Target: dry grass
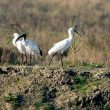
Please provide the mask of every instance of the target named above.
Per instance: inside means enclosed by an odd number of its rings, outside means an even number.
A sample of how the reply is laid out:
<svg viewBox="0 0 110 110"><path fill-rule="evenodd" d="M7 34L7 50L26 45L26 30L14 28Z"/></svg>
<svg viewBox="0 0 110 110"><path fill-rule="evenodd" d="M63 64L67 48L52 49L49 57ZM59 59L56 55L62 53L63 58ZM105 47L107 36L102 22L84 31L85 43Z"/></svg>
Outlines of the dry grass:
<svg viewBox="0 0 110 110"><path fill-rule="evenodd" d="M76 17L77 17L78 24L80 24L77 30L82 34L82 38L78 38L76 34L75 37L75 44L78 50L81 46L82 47L78 52L74 53L74 50L70 49L69 53L70 53L65 60L65 62L69 62L73 64L79 63L82 64L86 62L87 63L93 63L104 64L108 66L110 65L110 31L109 33L110 27L110 21L109 23L110 18L109 9L110 5L110 1L108 0L102 1L104 0L90 0L92 1L84 0L73 0L65 1L67 0L60 1L62 0L57 0L53 1L49 0L43 1L45 0L30 0L32 1L26 0L19 0L19 2L14 0L0 0L0 46L4 49L8 47L9 48L10 47L9 51L10 50L15 49L12 45L11 43L7 45L7 39L8 37L13 35L13 32L18 32L22 33L24 32L28 33L29 37L27 38L33 39L38 41L45 54L46 54L48 50L53 44L54 43L67 37L68 36L67 31L68 28L74 24ZM5 53L3 53L1 57L5 57ZM6 62L9 60L5 61Z"/></svg>

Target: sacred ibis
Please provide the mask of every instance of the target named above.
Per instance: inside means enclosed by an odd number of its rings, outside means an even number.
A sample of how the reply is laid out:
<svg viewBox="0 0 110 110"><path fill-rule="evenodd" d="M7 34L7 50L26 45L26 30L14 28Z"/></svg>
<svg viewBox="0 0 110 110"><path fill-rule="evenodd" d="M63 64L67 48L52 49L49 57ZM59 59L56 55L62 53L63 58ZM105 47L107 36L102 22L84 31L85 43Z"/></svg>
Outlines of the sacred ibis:
<svg viewBox="0 0 110 110"><path fill-rule="evenodd" d="M34 60L35 60L35 56L34 55L42 56L43 54L39 46L36 42L31 40L27 40L26 37L27 37L26 34L22 34L22 35L18 37L16 41L17 41L21 38L24 38L22 40L22 44L25 48L26 49L26 53L30 56L30 66L31 64L32 55L31 57L32 54L34 56Z"/></svg>
<svg viewBox="0 0 110 110"><path fill-rule="evenodd" d="M23 61L24 57L23 56L25 55L27 59L26 52L26 50L23 44L22 43L22 39L17 40L21 35L17 33L14 33L13 36L14 37L12 41L13 44L16 48L17 46L17 48L21 55L21 61L22 59L21 64L25 63Z"/></svg>

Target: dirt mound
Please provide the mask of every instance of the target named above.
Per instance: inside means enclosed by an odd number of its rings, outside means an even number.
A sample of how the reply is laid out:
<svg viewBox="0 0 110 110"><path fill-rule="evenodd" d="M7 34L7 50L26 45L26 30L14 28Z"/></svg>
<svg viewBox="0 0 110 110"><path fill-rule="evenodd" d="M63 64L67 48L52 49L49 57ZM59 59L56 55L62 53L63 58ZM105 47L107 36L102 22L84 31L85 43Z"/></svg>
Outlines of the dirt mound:
<svg viewBox="0 0 110 110"><path fill-rule="evenodd" d="M104 68L100 68L88 70L86 69L68 68L62 69L64 68L56 67L39 67L35 66L33 67L1 67L0 70L0 106L1 110L14 110L12 109L19 110L76 110L80 109L95 110L109 110L110 108L110 69Z"/></svg>

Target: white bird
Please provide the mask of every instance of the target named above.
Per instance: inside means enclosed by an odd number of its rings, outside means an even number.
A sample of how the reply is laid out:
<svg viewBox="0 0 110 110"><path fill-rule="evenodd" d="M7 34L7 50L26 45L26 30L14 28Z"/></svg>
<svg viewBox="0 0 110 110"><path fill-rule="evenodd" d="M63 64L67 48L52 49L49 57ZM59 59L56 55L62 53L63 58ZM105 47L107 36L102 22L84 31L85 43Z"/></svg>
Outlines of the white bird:
<svg viewBox="0 0 110 110"><path fill-rule="evenodd" d="M68 30L69 37L57 43L55 43L53 47L48 51L48 55L51 56L51 61L50 59L49 66L50 64L51 63L53 58L56 54L60 54L61 62L61 63L63 67L62 57L62 53L63 55L64 51L68 49L74 40L74 32L78 33L80 35L75 29L76 26L72 27L71 26Z"/></svg>
<svg viewBox="0 0 110 110"><path fill-rule="evenodd" d="M34 55L42 56L43 54L38 44L34 41L30 40L26 40L26 34L22 34L22 35L18 37L16 41L20 39L22 36L23 40L22 38L22 44L25 48L26 49L26 53L29 54L30 58L30 66L31 64L31 55L35 56ZM35 57L34 58L35 60Z"/></svg>
<svg viewBox="0 0 110 110"><path fill-rule="evenodd" d="M13 39L12 42L15 47L17 47L18 51L21 53L21 59L22 59L22 61L21 64L23 64L23 55L25 55L25 56L28 57L26 56L26 50L25 48L24 45L22 45L22 39L17 40L20 37L20 34L16 33L13 34L13 36L14 37ZM17 41L16 41L17 40Z"/></svg>

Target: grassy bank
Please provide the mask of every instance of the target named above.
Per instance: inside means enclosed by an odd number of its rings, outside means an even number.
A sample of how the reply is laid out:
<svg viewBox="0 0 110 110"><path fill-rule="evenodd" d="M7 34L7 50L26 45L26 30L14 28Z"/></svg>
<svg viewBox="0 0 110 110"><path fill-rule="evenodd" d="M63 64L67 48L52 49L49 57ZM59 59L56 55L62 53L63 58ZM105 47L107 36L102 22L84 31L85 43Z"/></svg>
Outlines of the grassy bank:
<svg viewBox="0 0 110 110"><path fill-rule="evenodd" d="M68 37L67 30L70 26L73 26L76 20L78 25L77 29L82 36L81 38L77 37L77 35L75 35L75 44L74 48L76 48L75 52L74 49L70 48L68 55L65 59L65 62L67 62L74 65L75 64L82 64L86 63L90 64L93 63L100 64L108 66L110 65L110 53L109 49L110 45L110 34L109 30L110 26L110 21L109 23L110 16L109 12L110 2L109 0L93 0L89 1L87 0L83 0L83 2L80 0L70 0L68 1L64 0L62 1L58 0L54 1L48 0L47 1L41 0L36 0L38 1L32 0L31 1L23 0L18 2L18 1L11 0L11 2L7 0L0 0L0 45L2 49L4 49L8 50L8 56L6 58L5 54L5 51L3 54L1 50L0 49L0 53L2 53L2 57L3 59L7 58L7 60L10 55L11 57L14 51L14 56L18 58L19 54L18 54L16 49L13 47L11 43L7 43L9 39L7 38L12 36L15 31L21 33L25 32L28 34L28 38L34 40L38 41L44 53L44 55L46 55L48 50L54 43L67 37ZM6 63L9 61L4 62Z"/></svg>

